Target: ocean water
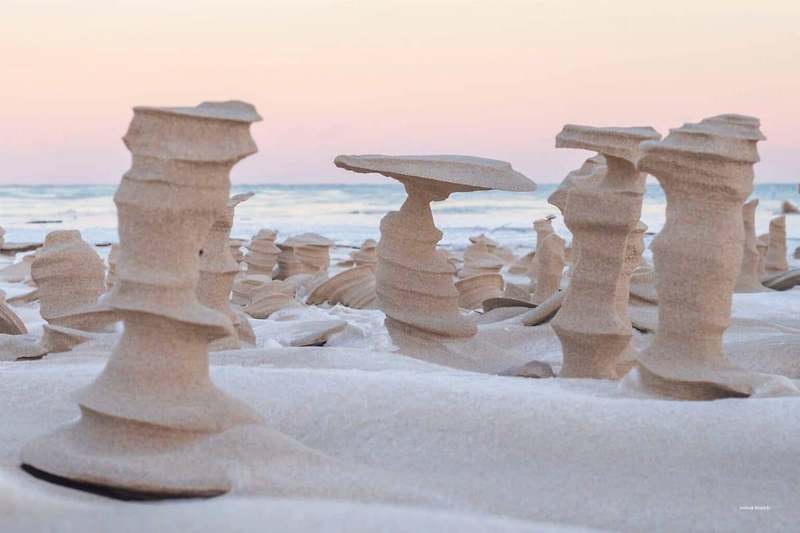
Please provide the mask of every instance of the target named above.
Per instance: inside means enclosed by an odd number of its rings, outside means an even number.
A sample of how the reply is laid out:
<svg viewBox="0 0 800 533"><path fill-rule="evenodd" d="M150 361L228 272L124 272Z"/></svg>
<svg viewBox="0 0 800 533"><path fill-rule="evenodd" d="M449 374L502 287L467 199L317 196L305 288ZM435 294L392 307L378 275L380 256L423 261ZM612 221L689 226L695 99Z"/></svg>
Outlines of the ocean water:
<svg viewBox="0 0 800 533"><path fill-rule="evenodd" d="M400 184L388 182L379 184L275 185L233 185L232 193L251 191L256 195L238 207L232 237L248 238L260 228L272 228L279 231L279 240L295 234L311 231L323 234L344 246L358 246L365 238L379 238L379 221L389 211L398 209L406 195ZM6 229L6 242L41 241L48 232L57 229L79 229L85 240L92 243L117 242L116 213L113 201L114 185L73 185L69 186L0 186L0 225ZM465 248L470 235L485 233L499 242L518 250L530 249L534 244L532 220L559 212L545 201L557 184L543 184L533 193L515 193L488 191L455 194L445 201L435 203L433 208L436 224L444 233L442 245L457 250ZM757 184L752 195L760 199L756 222L758 234L766 232L770 218L778 214L783 200L800 203L795 184ZM653 233L658 232L664 223L665 197L657 183L649 183L643 204L642 219ZM800 215L786 217L790 251L800 243ZM569 235L560 216L554 222L557 231L565 237Z"/></svg>

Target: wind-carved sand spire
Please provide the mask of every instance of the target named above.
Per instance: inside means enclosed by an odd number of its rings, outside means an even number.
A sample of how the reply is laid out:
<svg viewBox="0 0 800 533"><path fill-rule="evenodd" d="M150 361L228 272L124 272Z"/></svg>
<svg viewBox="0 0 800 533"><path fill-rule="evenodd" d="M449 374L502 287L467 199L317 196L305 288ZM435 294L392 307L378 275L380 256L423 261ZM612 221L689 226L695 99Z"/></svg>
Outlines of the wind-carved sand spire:
<svg viewBox="0 0 800 533"><path fill-rule="evenodd" d="M656 177L665 191L667 203L665 226L652 243L659 300L658 325L654 340L638 357L642 385L671 396L688 399L708 399L729 396L745 396L757 393L778 394L798 391L788 379L745 371L731 364L722 349L722 337L730 322L732 294L741 265L744 236L742 204L751 192L754 177L753 166L759 159L756 144L764 138L759 129L759 119L738 115L720 115L672 129L664 140L643 143L638 169Z"/></svg>
<svg viewBox="0 0 800 533"><path fill-rule="evenodd" d="M339 304L356 309L378 309L378 301L375 286L376 282L374 271L375 267L371 264L361 264L361 265L342 271L314 288L310 293L306 301L307 304L314 305L327 302L333 305Z"/></svg>
<svg viewBox="0 0 800 533"><path fill-rule="evenodd" d="M786 236L786 215L781 215L770 220L769 227L769 235L768 246L764 266L767 275L780 273L788 270Z"/></svg>
<svg viewBox="0 0 800 533"><path fill-rule="evenodd" d="M764 279L767 275L765 265L766 261L766 257L768 249L768 234L757 237L756 248L758 252L759 256L758 261L758 272L761 279Z"/></svg>
<svg viewBox="0 0 800 533"><path fill-rule="evenodd" d="M82 418L28 444L22 452L25 467L76 482L100 486L106 490L173 496L178 495L207 496L229 491L233 483L229 470L249 455L261 453L248 440L261 420L251 409L216 388L209 379L208 342L235 334L228 315L200 304L196 294L200 250L214 222L225 215L231 166L257 150L249 131L250 124L260 119L253 106L240 102L203 103L193 108L137 107L124 141L133 156L131 169L125 174L114 198L118 213L120 250L117 283L106 301L125 321L124 332L99 378L76 394Z"/></svg>
<svg viewBox="0 0 800 533"><path fill-rule="evenodd" d="M607 168L605 159L602 155L598 154L585 160L581 167L568 173L554 192L548 198L548 202L558 208L563 217L566 213L568 193L579 184L588 187L594 187L599 180L605 175ZM558 291L542 302L534 309L520 316L521 323L527 326L535 326L543 323L553 318L560 309L564 298L564 291ZM567 252L565 248L565 258L570 265L568 272L573 269L579 256L578 244L574 238L570 248L572 257L567 257ZM537 271L534 265L528 272L529 277ZM531 287L535 286L535 278L531 278ZM537 245L544 237L540 240L537 236Z"/></svg>
<svg viewBox="0 0 800 533"><path fill-rule="evenodd" d="M501 259L505 264L513 264L517 259L512 250L506 247L499 245L499 243L484 234L477 234L469 237L470 244L481 242L485 243L489 253Z"/></svg>
<svg viewBox="0 0 800 533"><path fill-rule="evenodd" d="M530 289L534 291L538 275L538 261L537 256L546 237L555 233L552 224L552 220L556 217L551 215L543 218L534 220L533 227L537 237L534 255L528 266L527 275L530 280Z"/></svg>
<svg viewBox="0 0 800 533"><path fill-rule="evenodd" d="M472 243L465 249L463 267L458 273L458 278L465 278L481 274L498 274L504 265L504 260L490 252L487 241L482 239Z"/></svg>
<svg viewBox="0 0 800 533"><path fill-rule="evenodd" d="M97 301L104 291L105 267L101 258L89 244L82 240L80 232L76 230L57 230L47 234L43 247L39 249L31 266L31 275L38 288L40 303L40 314L49 324L92 330L97 312L107 315L108 308L98 308Z"/></svg>
<svg viewBox="0 0 800 533"><path fill-rule="evenodd" d="M355 266L359 266L366 265L374 267L376 266L378 261L377 252L377 242L373 239L366 239L362 244L359 249L352 252L351 254L351 258Z"/></svg>
<svg viewBox="0 0 800 533"><path fill-rule="evenodd" d="M36 345L26 348L20 357L31 358L54 352L64 352L88 340L92 336L85 333L110 333L119 317L112 309L97 301L105 289L105 265L92 246L82 240L78 230L59 230L48 233L43 247L38 250L31 266L31 276L37 287L37 293L40 303L40 314L48 323L44 325L42 337Z"/></svg>
<svg viewBox="0 0 800 533"><path fill-rule="evenodd" d="M378 264L376 272L376 289L381 308L386 313L386 324L393 339L401 338L404 332L416 337L430 335L454 338L470 337L476 334L477 326L474 319L461 313L458 306L459 294L453 283L454 267L436 247L443 235L434 225L430 202L446 200L454 192L497 189L513 191L535 191L535 184L517 172L507 162L466 156L431 156L339 155L333 163L338 167L361 173L379 173L403 183L408 196L399 211L390 212L381 221L381 238L378 245Z"/></svg>
<svg viewBox="0 0 800 533"><path fill-rule="evenodd" d="M763 275L760 281L767 289L781 291L788 290L800 284L800 269L790 269L787 259L786 226L786 215L781 215L770 220L767 242L767 248L762 262L763 270Z"/></svg>
<svg viewBox="0 0 800 533"><path fill-rule="evenodd" d="M544 238L536 255L538 259L536 288L531 302L537 305L542 303L554 294L559 290L564 267L566 262L565 255L565 240L553 232Z"/></svg>
<svg viewBox="0 0 800 533"><path fill-rule="evenodd" d="M648 127L624 128L599 128L567 124L556 139L556 147L580 148L602 153L608 168L598 180L579 180L568 190L565 213L565 223L572 233L575 250L574 264L570 284L566 290L561 308L551 324L561 341L563 354L562 377L578 377L616 379L618 375L616 368L632 337L632 328L626 312L619 304L624 298L626 305L629 294L629 276L625 270L625 259L628 236L634 231L639 221L646 176L635 168L635 163L639 155L639 142L661 138L656 131Z"/></svg>
<svg viewBox="0 0 800 533"><path fill-rule="evenodd" d="M252 197L253 192L236 195L230 198L224 212L214 221L204 243L201 251L197 292L198 300L204 305L226 315L234 326L235 334L216 340L212 343L211 350L241 349L240 331L248 344L254 344L254 335L247 318L235 312L230 305L230 295L234 279L241 270L233 256L229 244L230 234L233 224L236 206Z"/></svg>
<svg viewBox="0 0 800 533"><path fill-rule="evenodd" d="M605 174L607 170L606 158L600 154L596 155L586 159L579 168L568 173L553 193L548 198L548 203L558 208L563 216L565 215L567 203L568 194L571 189L580 184L587 185L596 184Z"/></svg>
<svg viewBox="0 0 800 533"><path fill-rule="evenodd" d="M631 296L649 304L658 304L658 299L655 284L655 275L653 267L644 259L643 254L646 248L644 237L649 226L640 221L629 236L626 248L625 271L630 271L629 280L629 297L624 303L624 307L627 313L627 305ZM620 296L619 309L623 308L623 298Z"/></svg>
<svg viewBox="0 0 800 533"><path fill-rule="evenodd" d="M275 279L282 280L298 274L317 274L328 270L330 262L330 248L334 245L333 241L315 233L304 233L287 239L282 243L277 245L280 250L277 260L278 264L278 272Z"/></svg>
<svg viewBox="0 0 800 533"><path fill-rule="evenodd" d="M735 287L735 292L740 293L744 293L763 292L768 290L761 282L761 277L759 270L760 255L757 246L757 239L755 229L755 214L759 201L757 198L743 204L742 211L744 235L743 248L741 267Z"/></svg>
<svg viewBox="0 0 800 533"><path fill-rule="evenodd" d="M498 298L503 295L504 287L504 280L501 274L494 273L482 273L459 280L454 284L459 293L459 306L465 309L473 310L482 308L484 301L491 298Z"/></svg>
<svg viewBox="0 0 800 533"><path fill-rule="evenodd" d="M252 238L250 242L247 246L247 252L243 259L247 266L247 275L266 275L271 277L281 251L276 245L277 232L271 229L260 229Z"/></svg>
<svg viewBox="0 0 800 533"><path fill-rule="evenodd" d="M297 307L301 305L295 298L296 288L286 281L272 280L255 287L249 296L249 300L244 308L244 312L253 317L259 319L263 319L267 318L275 312L288 307Z"/></svg>

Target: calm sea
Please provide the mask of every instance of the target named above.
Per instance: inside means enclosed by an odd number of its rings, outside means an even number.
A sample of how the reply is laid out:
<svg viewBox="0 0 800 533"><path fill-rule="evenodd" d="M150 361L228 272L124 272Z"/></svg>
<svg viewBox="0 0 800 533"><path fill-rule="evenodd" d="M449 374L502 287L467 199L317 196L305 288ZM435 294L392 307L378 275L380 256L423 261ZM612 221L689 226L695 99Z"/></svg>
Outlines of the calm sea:
<svg viewBox="0 0 800 533"><path fill-rule="evenodd" d="M378 238L380 217L400 206L405 196L402 187L394 183L361 185L259 185L233 186L232 193L252 191L255 196L237 208L233 237L247 238L261 228L267 227L279 230L279 240L294 234L311 231L323 234L343 245L357 245L367 238ZM95 243L117 240L115 207L112 199L116 186L74 186L0 186L0 223L6 230L7 242L39 241L50 231L57 229L79 229L87 241ZM442 244L455 249L464 248L470 235L484 233L502 243L518 249L529 248L533 243L531 224L534 219L559 212L545 200L557 185L544 183L534 193L512 193L492 191L455 194L446 201L434 204L434 215L437 225L444 233ZM767 232L769 219L779 213L781 203L786 199L800 205L800 198L795 184L757 184L753 193L760 201L757 217L757 232ZM642 218L653 233L659 231L664 221L665 198L659 185L649 184L644 202ZM800 241L800 215L788 217L787 225L789 241ZM560 217L554 222L558 232L568 236ZM790 242L791 249L800 242Z"/></svg>

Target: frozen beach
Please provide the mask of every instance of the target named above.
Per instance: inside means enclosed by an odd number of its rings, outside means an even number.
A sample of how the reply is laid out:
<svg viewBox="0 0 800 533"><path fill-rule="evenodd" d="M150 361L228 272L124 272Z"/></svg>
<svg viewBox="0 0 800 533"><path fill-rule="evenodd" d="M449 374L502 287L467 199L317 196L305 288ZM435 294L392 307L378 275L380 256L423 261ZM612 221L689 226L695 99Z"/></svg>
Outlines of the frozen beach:
<svg viewBox="0 0 800 533"><path fill-rule="evenodd" d="M265 320L249 319L256 334L256 348L212 353L211 377L221 389L251 406L271 427L318 454L325 467L292 455L264 470L256 459L237 474L232 492L215 499L149 503L121 502L39 481L18 468L22 445L80 415L71 393L89 384L105 366L110 346L88 344L38 361L0 363L0 381L5 399L0 432L0 529L4 532L51 531L130 531L180 529L190 532L241 531L498 531L789 531L800 519L796 501L800 468L796 460L800 431L800 397L683 402L646 394L625 382L580 379L525 379L461 370L400 355L383 325L383 312L326 305L282 310ZM257 228L274 225L287 235L313 229L351 247L375 233L377 221L403 194L392 186L336 187L236 187L259 193L238 209L233 235L246 237ZM733 326L725 334L726 350L745 368L800 377L796 351L800 338L800 289L785 292L734 295ZM531 217L550 214L542 191L505 200L503 193L480 193L450 201L437 215L450 248L463 250L468 235L484 231L519 254L532 247ZM8 225L8 241L36 240L55 227L79 227L88 241L115 240L114 209L106 188L60 200L65 188L48 191L26 191L38 218L63 219L62 224L30 224L23 209L16 210ZM499 330L515 357L486 354L500 368L538 358L560 368L561 346L549 323L534 327L500 326ZM322 347L290 348L291 333L316 320L346 319L348 325ZM36 303L14 306L34 337L41 335L43 322ZM790 186L761 186L782 192L764 203L759 215L761 227L792 192ZM657 229L663 221L663 205L655 194L645 200L644 218ZM788 346L784 357L766 361L757 357L759 347ZM25 283L2 283L8 299L31 290ZM348 257L349 248L333 248L331 275L342 269L335 264ZM325 206L309 221L302 200ZM636 334L638 345L649 342L651 335ZM97 253L106 258L109 247L97 247Z"/></svg>
<svg viewBox="0 0 800 533"><path fill-rule="evenodd" d="M284 311L269 320L252 320L260 349L213 353L211 375L220 388L250 405L275 429L335 461L336 468L326 471L293 459L268 471L242 470L231 493L215 499L150 504L120 502L38 481L19 469L19 451L26 442L78 416L77 406L69 397L99 374L109 354L86 348L36 361L0 363L4 408L0 430L0 519L1 531L135 531L174 528L195 532L236 531L263 531L265 527L283 531L587 531L792 531L800 516L796 503L800 468L796 460L800 431L800 398L756 398L687 403L646 396L612 381L510 378L456 370L393 353L380 312L323 307ZM786 355L797 373L796 347L800 341L800 290L734 297L734 324L725 336L732 353L756 339L765 346L780 341L796 348ZM283 348L272 324L285 326L331 317L347 319L349 326L321 348ZM559 362L561 348L549 324L526 329L522 356ZM35 335L42 323L34 306L16 308ZM739 357L735 361L762 371L757 358ZM25 289L18 284L1 284L10 297Z"/></svg>

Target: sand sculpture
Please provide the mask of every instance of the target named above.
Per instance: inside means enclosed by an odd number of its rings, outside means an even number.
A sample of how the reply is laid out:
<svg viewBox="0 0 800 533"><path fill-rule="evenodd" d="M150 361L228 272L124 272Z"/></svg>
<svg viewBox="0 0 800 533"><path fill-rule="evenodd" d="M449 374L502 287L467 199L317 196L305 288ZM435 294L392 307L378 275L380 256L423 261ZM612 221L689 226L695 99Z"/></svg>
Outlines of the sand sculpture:
<svg viewBox="0 0 800 533"><path fill-rule="evenodd" d="M243 404L217 389L209 379L208 341L233 335L232 323L225 314L208 308L199 303L195 290L198 277L199 252L213 223L225 212L230 183L228 175L235 162L257 151L248 127L260 118L252 106L241 102L205 103L193 108L137 107L124 141L133 155L131 169L125 174L114 198L118 213L120 250L117 284L106 300L125 320L124 333L98 379L76 394L82 418L29 443L23 450L24 468L75 482L104 487L105 491L163 496L209 496L230 490L232 482L229 470L260 448L251 446L245 451L250 428L261 425L260 417Z"/></svg>
<svg viewBox="0 0 800 533"><path fill-rule="evenodd" d="M251 302L253 293L259 288L272 281L271 277L266 275L251 275L239 278L235 278L232 286L231 301L234 305L245 306Z"/></svg>
<svg viewBox="0 0 800 533"><path fill-rule="evenodd" d="M564 267L566 262L564 248L565 240L553 232L544 238L536 255L538 259L536 288L532 299L532 303L539 305L559 290Z"/></svg>
<svg viewBox="0 0 800 533"><path fill-rule="evenodd" d="M333 305L339 304L356 309L378 309L378 302L375 284L374 266L370 264L363 264L358 266L342 271L314 288L306 300L307 304L315 305L327 302Z"/></svg>
<svg viewBox="0 0 800 533"><path fill-rule="evenodd" d="M247 253L243 259L247 266L247 275L266 275L271 277L281 251L275 244L277 232L270 229L260 229L253 237L247 247Z"/></svg>
<svg viewBox="0 0 800 533"><path fill-rule="evenodd" d="M493 255L500 258L505 264L511 264L515 263L517 259L512 250L500 245L494 240L484 234L480 234L478 235L470 236L469 239L472 244L480 242L485 242L488 252Z"/></svg>
<svg viewBox="0 0 800 533"><path fill-rule="evenodd" d="M203 245L200 255L199 277L197 285L197 297L201 304L226 315L233 325L236 334L214 340L210 347L212 351L242 348L242 340L239 335L240 330L251 345L255 337L246 318L232 309L230 303L231 289L235 278L240 271L240 267L233 257L229 246L230 232L233 225L236 206L252 197L254 193L237 194L230 198L224 211L213 223Z"/></svg>
<svg viewBox="0 0 800 533"><path fill-rule="evenodd" d="M98 298L104 291L105 268L102 260L90 245L82 240L79 232L75 230L61 230L48 233L43 247L37 251L35 258L31 265L31 276L36 285L35 298L30 293L14 299L18 304L35 299L40 299L40 315L46 320L41 337L30 336L0 339L0 359L7 360L37 359L49 353L65 352L97 335L112 333L119 317L111 308L98 302Z"/></svg>
<svg viewBox="0 0 800 533"><path fill-rule="evenodd" d="M278 280L271 280L255 288L250 295L250 301L244 308L244 312L253 318L262 319L267 318L275 312L282 309L290 307L296 307L302 305L295 298L296 288L286 281Z"/></svg>
<svg viewBox="0 0 800 533"><path fill-rule="evenodd" d="M555 217L553 215L543 218L534 220L533 227L537 237L535 250L527 272L528 277L531 281L531 290L535 289L535 284L538 277L538 261L537 257L541 249L541 246L545 238L550 235L554 234L554 229L552 225L552 221Z"/></svg>
<svg viewBox="0 0 800 533"><path fill-rule="evenodd" d="M37 251L36 257L31 266L31 275L38 288L40 303L40 315L50 324L75 328L87 331L102 331L113 319L111 310L104 306L98 306L97 301L105 289L105 267L102 260L91 245L82 240L80 232L76 230L59 230L48 233L42 248Z"/></svg>
<svg viewBox="0 0 800 533"><path fill-rule="evenodd" d="M582 163L581 167L568 173L559 185L557 189L548 197L548 203L557 207L563 216L565 213L568 194L571 189L578 184L594 184L604 176L607 170L607 166L605 158L602 154L598 154L587 159Z"/></svg>
<svg viewBox="0 0 800 533"><path fill-rule="evenodd" d="M646 176L635 168L635 163L639 156L639 144L643 141L659 139L660 135L651 128L599 128L567 124L556 139L556 147L580 148L602 153L608 167L598 180L581 179L568 189L564 222L572 233L576 253L570 284L566 290L560 311L551 323L561 342L563 355L562 377L618 378L617 367L632 338L632 329L626 310L629 293L629 275L624 267L628 237L636 228L640 218ZM620 309L620 303L624 300L626 308Z"/></svg>
<svg viewBox="0 0 800 533"><path fill-rule="evenodd" d="M629 297L627 302L621 295L617 305L621 311L631 298L639 300L647 304L657 304L658 300L655 282L655 273L653 267L644 258L643 253L646 248L644 239L648 226L639 220L636 228L630 233L626 247L625 266L624 271L631 273L624 278L629 280Z"/></svg>
<svg viewBox="0 0 800 533"><path fill-rule="evenodd" d="M786 220L785 215L781 215L770 220L768 246L765 259L764 267L767 275L779 273L788 270L786 235Z"/></svg>
<svg viewBox="0 0 800 533"><path fill-rule="evenodd" d="M761 279L767 277L767 274L765 266L768 247L768 234L764 236L759 236L756 242L756 248L758 252L759 256L758 261L758 272Z"/></svg>
<svg viewBox="0 0 800 533"><path fill-rule="evenodd" d="M315 233L305 233L287 239L278 246L280 253L277 258L278 268L276 279L283 280L298 274L314 274L327 271L330 263L330 249L333 245L333 241Z"/></svg>
<svg viewBox="0 0 800 533"><path fill-rule="evenodd" d="M358 250L353 251L351 254L351 258L355 266L359 266L366 265L375 267L378 261L377 252L377 242L373 239L366 239Z"/></svg>
<svg viewBox="0 0 800 533"><path fill-rule="evenodd" d="M764 138L759 129L759 119L738 115L720 115L673 129L664 140L643 143L638 169L656 176L665 192L667 200L666 223L651 246L654 256L659 299L658 326L654 340L638 357L642 385L668 395L686 399L708 399L729 396L746 396L758 392L780 393L798 390L785 378L754 373L739 369L729 362L722 348L722 337L730 322L732 294L741 265L744 236L743 203L752 190L753 166L759 159L756 144ZM686 276L687 272L703 272L702 276ZM710 201L714 203L715 209L707 209Z"/></svg>
<svg viewBox="0 0 800 533"><path fill-rule="evenodd" d="M462 308L472 310L483 308L483 302L488 299L502 297L504 290L504 281L502 275L495 273L484 273L471 276L460 280L455 283L456 288L459 294L458 304Z"/></svg>
<svg viewBox="0 0 800 533"><path fill-rule="evenodd" d="M648 227L645 223L640 220L629 236L626 251L626 268L630 269L634 271L642 267L649 269L652 268L644 258L644 252L646 247L644 238Z"/></svg>
<svg viewBox="0 0 800 533"><path fill-rule="evenodd" d="M743 204L742 211L744 235L743 248L743 253L741 267L735 287L735 292L742 293L762 292L768 290L761 284L761 276L759 272L760 255L757 246L757 239L755 231L755 214L759 201L757 198Z"/></svg>
<svg viewBox="0 0 800 533"><path fill-rule="evenodd" d="M430 207L431 201L444 201L454 192L496 189L514 191L534 191L536 185L505 162L467 156L429 156L339 155L334 162L337 167L361 173L379 173L397 180L403 184L408 196L399 211L390 212L381 221L381 238L378 245L378 264L376 272L376 290L381 308L386 315L386 325L395 342L401 343L404 335L455 338L472 337L477 331L475 320L462 314L458 307L459 294L453 283L454 266L448 260L446 255L435 249L443 234L435 227Z"/></svg>
<svg viewBox="0 0 800 533"><path fill-rule="evenodd" d="M517 275L523 275L527 273L530 268L530 265L535 255L535 251L531 251L521 257L517 259L509 266L508 271L510 274Z"/></svg>
<svg viewBox="0 0 800 533"><path fill-rule="evenodd" d="M464 251L463 266L458 272L458 277L465 278L481 274L493 273L497 273L501 270L505 263L501 258L491 253L485 240L479 240L469 245Z"/></svg>

